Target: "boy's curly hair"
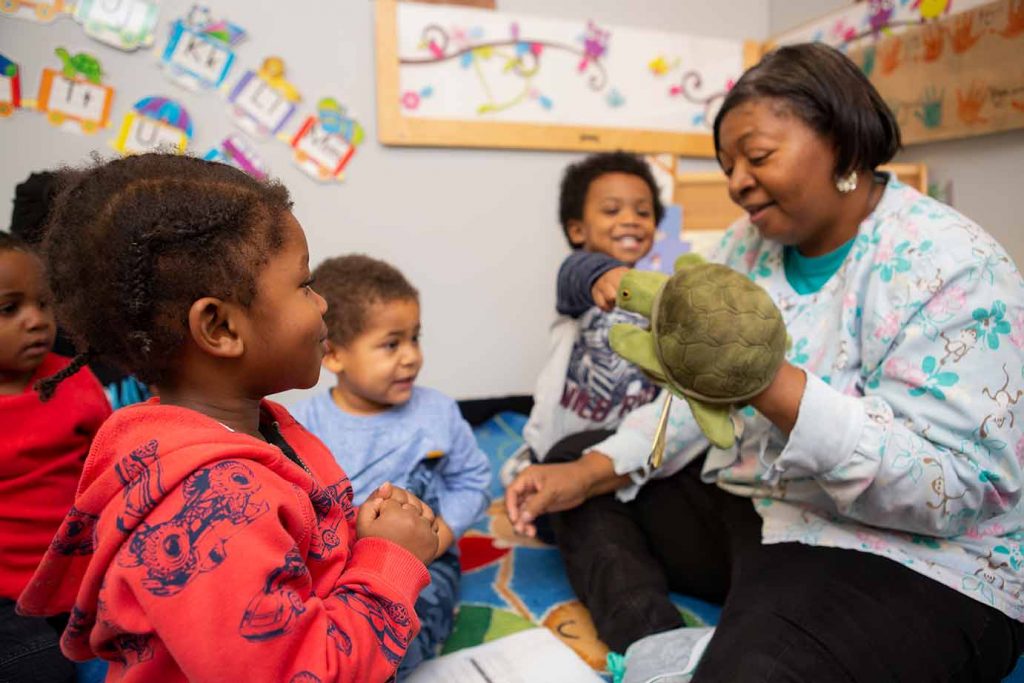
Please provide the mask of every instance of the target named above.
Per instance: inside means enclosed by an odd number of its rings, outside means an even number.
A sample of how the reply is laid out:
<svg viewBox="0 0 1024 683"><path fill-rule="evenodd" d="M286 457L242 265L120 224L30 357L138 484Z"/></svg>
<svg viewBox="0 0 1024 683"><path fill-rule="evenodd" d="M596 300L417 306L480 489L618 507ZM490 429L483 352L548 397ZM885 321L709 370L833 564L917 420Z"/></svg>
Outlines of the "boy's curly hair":
<svg viewBox="0 0 1024 683"><path fill-rule="evenodd" d="M559 217L565 237L573 249L581 248L569 239L569 221L574 220L582 220L586 196L592 182L600 176L610 173L621 173L638 176L651 188L655 225L661 222L665 210L660 198L658 187L648 164L638 155L620 151L610 153L602 153L590 155L581 161L570 165L565 170L561 183L559 206Z"/></svg>
<svg viewBox="0 0 1024 683"><path fill-rule="evenodd" d="M189 307L199 298L212 296L249 305L255 296L258 270L283 243L281 215L292 207L287 189L279 183L259 181L230 166L185 156L151 153L96 164L85 169L61 171L61 187L47 225L44 249L57 318L69 331L80 353L71 373L88 359L108 362L148 383L164 382L187 336ZM47 379L40 393L51 392L65 375Z"/></svg>
<svg viewBox="0 0 1024 683"><path fill-rule="evenodd" d="M313 270L314 289L329 303L324 319L329 331L329 340L339 346L346 346L366 329L369 310L375 304L401 300L418 300L418 292L397 269L385 262L360 254L351 254L327 259Z"/></svg>

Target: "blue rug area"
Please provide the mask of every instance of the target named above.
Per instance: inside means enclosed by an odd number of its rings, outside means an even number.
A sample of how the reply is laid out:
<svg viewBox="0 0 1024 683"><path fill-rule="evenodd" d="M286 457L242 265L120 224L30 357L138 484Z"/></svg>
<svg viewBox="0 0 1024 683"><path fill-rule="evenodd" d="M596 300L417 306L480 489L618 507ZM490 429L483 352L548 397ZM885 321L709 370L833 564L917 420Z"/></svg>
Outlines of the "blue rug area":
<svg viewBox="0 0 1024 683"><path fill-rule="evenodd" d="M489 456L494 474L491 485L492 503L485 518L476 524L460 542L463 577L460 612L455 629L445 648L448 652L490 641L529 627L540 626L548 628L598 671L604 670L607 647L598 639L588 612L576 598L568 582L560 555L556 548L514 534L504 511L502 487L497 475L501 466L522 444L521 431L527 419L519 413L501 413L474 429L479 446ZM688 625L716 624L720 610L719 606L682 595L672 595L673 599Z"/></svg>

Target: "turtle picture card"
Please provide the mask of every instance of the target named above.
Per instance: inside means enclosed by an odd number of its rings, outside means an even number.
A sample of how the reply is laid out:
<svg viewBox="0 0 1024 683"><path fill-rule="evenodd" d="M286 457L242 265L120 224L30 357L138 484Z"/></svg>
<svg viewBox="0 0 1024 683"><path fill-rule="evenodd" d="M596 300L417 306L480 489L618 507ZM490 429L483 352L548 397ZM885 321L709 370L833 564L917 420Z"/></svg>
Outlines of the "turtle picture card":
<svg viewBox="0 0 1024 683"><path fill-rule="evenodd" d="M115 93L115 88L102 83L103 71L99 60L87 52L71 52L63 47L57 47L55 53L62 62L62 70L43 68L36 105L37 110L45 114L49 123L60 129L81 134L93 134L108 126Z"/></svg>

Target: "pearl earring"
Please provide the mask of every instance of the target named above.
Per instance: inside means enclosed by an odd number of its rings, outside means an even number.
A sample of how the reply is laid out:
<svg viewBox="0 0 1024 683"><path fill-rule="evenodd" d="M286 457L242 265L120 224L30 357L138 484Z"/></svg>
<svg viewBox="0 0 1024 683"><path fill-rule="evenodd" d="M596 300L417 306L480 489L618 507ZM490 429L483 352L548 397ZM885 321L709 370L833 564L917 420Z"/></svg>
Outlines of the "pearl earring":
<svg viewBox="0 0 1024 683"><path fill-rule="evenodd" d="M847 194L855 190L858 183L858 175L856 171L851 171L847 176L836 178L835 186L840 193Z"/></svg>

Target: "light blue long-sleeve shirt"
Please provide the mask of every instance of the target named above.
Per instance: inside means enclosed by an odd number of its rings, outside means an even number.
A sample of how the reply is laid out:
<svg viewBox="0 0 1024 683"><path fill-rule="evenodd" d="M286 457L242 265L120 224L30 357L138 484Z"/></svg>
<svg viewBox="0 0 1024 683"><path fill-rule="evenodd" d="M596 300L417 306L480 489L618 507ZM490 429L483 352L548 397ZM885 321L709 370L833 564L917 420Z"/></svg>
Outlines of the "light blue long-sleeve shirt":
<svg viewBox="0 0 1024 683"><path fill-rule="evenodd" d="M357 416L344 412L333 401L329 392L322 392L295 407L291 412L301 424L325 443L351 480L356 504L360 504L385 481L406 488L413 469L430 454L442 453L428 489L438 501L441 515L457 537L461 536L486 508L491 471L487 457L478 447L468 423L462 418L455 401L439 392L428 388L415 387L409 402L375 415Z"/></svg>

